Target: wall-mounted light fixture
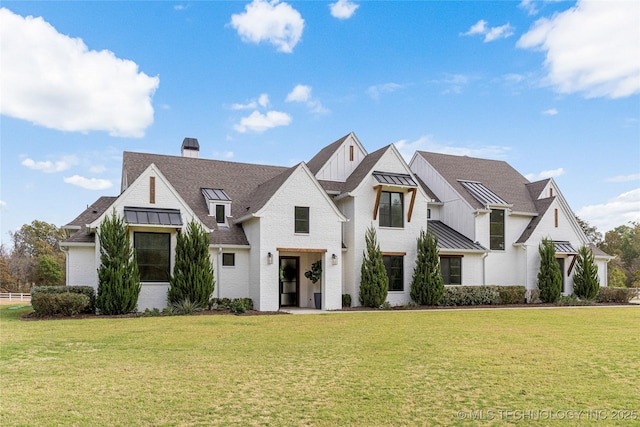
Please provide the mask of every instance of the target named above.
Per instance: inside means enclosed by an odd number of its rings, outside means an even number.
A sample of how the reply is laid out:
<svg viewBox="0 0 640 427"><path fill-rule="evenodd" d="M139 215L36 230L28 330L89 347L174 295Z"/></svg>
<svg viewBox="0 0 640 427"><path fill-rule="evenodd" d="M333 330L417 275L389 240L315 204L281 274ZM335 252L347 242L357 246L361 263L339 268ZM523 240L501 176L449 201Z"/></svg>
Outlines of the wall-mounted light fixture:
<svg viewBox="0 0 640 427"><path fill-rule="evenodd" d="M338 263L338 259L336 254L332 254L331 258L332 262L333 265L337 265Z"/></svg>
<svg viewBox="0 0 640 427"><path fill-rule="evenodd" d="M270 252L268 252L267 256L267 260L268 264L273 264L273 254Z"/></svg>

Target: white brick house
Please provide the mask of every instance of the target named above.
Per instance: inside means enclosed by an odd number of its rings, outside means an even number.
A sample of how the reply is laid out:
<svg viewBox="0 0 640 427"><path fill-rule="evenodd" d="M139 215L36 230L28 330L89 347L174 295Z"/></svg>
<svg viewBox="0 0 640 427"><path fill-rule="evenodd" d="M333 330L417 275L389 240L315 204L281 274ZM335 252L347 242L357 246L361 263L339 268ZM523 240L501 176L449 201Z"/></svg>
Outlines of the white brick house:
<svg viewBox="0 0 640 427"><path fill-rule="evenodd" d="M342 294L350 294L353 305L358 305L360 274L367 227L375 227L389 277L388 303L395 306L410 302L410 284L416 257L416 241L421 229L428 228L438 235L442 269L446 284L485 285L524 285L533 290L539 263L537 247L543 237L555 239L565 274L565 293L572 292L571 270L576 248L586 243L586 238L552 179L531 184L504 162L418 152L408 166L393 144L368 154L353 132L322 149L311 161L290 168L200 159L198 141L188 137L183 142L181 156L124 152L121 191L117 197L101 197L65 227L71 235L61 246L67 253L67 284L98 286L97 270L101 261L98 234L101 221L114 211L125 219L137 256L142 285L137 309L166 307L170 273L173 268L177 235L190 220L198 221L210 235L209 251L216 279L213 297L250 297L259 311L275 311L285 307L315 307L314 294L319 294L321 309L340 309ZM314 286L303 274L319 259L323 267L322 279ZM596 250L601 284L606 286L606 255Z"/></svg>

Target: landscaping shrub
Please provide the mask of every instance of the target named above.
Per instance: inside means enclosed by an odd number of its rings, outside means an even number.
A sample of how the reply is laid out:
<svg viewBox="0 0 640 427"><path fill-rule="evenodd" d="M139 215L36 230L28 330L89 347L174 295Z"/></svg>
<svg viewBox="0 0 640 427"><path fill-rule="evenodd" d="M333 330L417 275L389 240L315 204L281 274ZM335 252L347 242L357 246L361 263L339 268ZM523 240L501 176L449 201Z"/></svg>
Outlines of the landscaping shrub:
<svg viewBox="0 0 640 427"><path fill-rule="evenodd" d="M239 314L253 309L253 302L251 298L243 298L231 299L224 297L226 298L212 298L209 303L208 306L209 309L219 309L217 310L230 309L234 313Z"/></svg>
<svg viewBox="0 0 640 427"><path fill-rule="evenodd" d="M525 302L526 288L523 286L496 286L496 290L497 290L500 297L501 304L521 304Z"/></svg>
<svg viewBox="0 0 640 427"><path fill-rule="evenodd" d="M352 303L351 295L349 294L342 294L342 307L351 307L351 301Z"/></svg>
<svg viewBox="0 0 640 427"><path fill-rule="evenodd" d="M574 275L574 284L573 289L575 294L578 298L592 300L597 295L599 287L598 267L596 265L592 250L583 245L579 250L576 265L576 269Z"/></svg>
<svg viewBox="0 0 640 427"><path fill-rule="evenodd" d="M538 282L537 282L541 300L546 303L554 303L560 296L562 289L562 273L556 259L555 245L552 240L544 239L539 246L540 262L540 269L537 276Z"/></svg>
<svg viewBox="0 0 640 427"><path fill-rule="evenodd" d="M410 296L412 301L419 305L436 305L440 300L444 292L444 284L440 264L438 248L438 240L436 235L430 231L425 231L423 228L417 241L417 256L410 289Z"/></svg>
<svg viewBox="0 0 640 427"><path fill-rule="evenodd" d="M83 312L86 313L95 313L95 302L96 296L95 289L90 286L36 286L32 288L31 293L32 299L34 295L41 293L54 294L69 293L73 293L86 295L89 299L89 304Z"/></svg>
<svg viewBox="0 0 640 427"><path fill-rule="evenodd" d="M565 296L561 295L556 302L557 305L562 306L584 306L593 304L593 299L582 299L575 295Z"/></svg>
<svg viewBox="0 0 640 427"><path fill-rule="evenodd" d="M383 256L377 238L375 229L372 224L367 230L365 234L366 249L363 253L363 260L361 266L361 276L359 298L361 305L376 308L381 306L386 300L388 293L388 279L386 269L383 260Z"/></svg>
<svg viewBox="0 0 640 427"><path fill-rule="evenodd" d="M440 301L439 305L444 306L458 306L481 305L496 305L501 303L500 294L495 286L456 286L445 286L445 291L443 296Z"/></svg>
<svg viewBox="0 0 640 427"><path fill-rule="evenodd" d="M600 287L597 295L596 296L595 301L599 303L627 303L634 297L636 290L632 288L612 287Z"/></svg>
<svg viewBox="0 0 640 427"><path fill-rule="evenodd" d="M193 312L201 310L202 306L198 302L192 301L188 298L185 298L179 301L171 303L170 307L173 314L182 315L188 315L193 313Z"/></svg>
<svg viewBox="0 0 640 427"><path fill-rule="evenodd" d="M35 315L39 317L59 315L68 316L74 316L83 312L89 305L89 298L83 294L67 292L61 293L50 293L36 292L31 299L31 303L33 307Z"/></svg>

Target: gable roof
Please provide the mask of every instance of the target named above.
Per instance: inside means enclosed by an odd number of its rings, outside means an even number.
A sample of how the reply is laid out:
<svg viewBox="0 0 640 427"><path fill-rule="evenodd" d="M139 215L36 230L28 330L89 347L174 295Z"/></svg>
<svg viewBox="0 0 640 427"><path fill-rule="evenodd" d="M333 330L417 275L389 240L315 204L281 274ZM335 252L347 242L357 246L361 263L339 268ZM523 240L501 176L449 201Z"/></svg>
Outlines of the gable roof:
<svg viewBox="0 0 640 427"><path fill-rule="evenodd" d="M332 143L325 147L321 150L308 162L307 161L307 166L311 172L315 175L317 174L336 151L344 142L347 139L353 134L350 133Z"/></svg>
<svg viewBox="0 0 640 427"><path fill-rule="evenodd" d="M552 203L555 199L555 197L549 197L547 198L534 200L534 202L538 215L532 218L530 222L527 227L519 238L515 243L524 243L530 238Z"/></svg>
<svg viewBox="0 0 640 427"><path fill-rule="evenodd" d="M65 243L95 243L95 237L86 226L94 221L102 215L115 201L118 197L103 196L98 199L84 210L80 215L63 227L64 229L71 230L78 230L62 243L61 241L61 245L65 246Z"/></svg>
<svg viewBox="0 0 640 427"><path fill-rule="evenodd" d="M210 233L211 244L249 245L242 228L230 220L230 227L219 227L214 217L210 216L206 201L202 192L202 188L214 188L224 190L231 200L231 217L238 218L244 216L252 204L251 197L258 186L269 181L287 170L283 167L174 156L128 152L123 153L123 177L131 184L152 162L166 178L203 224L214 232Z"/></svg>
<svg viewBox="0 0 640 427"><path fill-rule="evenodd" d="M448 183L452 187L475 209L487 209L487 206L475 197L464 187L460 181L470 181L480 183L501 199L511 205L514 212L535 214L537 212L527 186L530 182L506 162L501 161L443 154L430 152L418 151L417 154L424 158Z"/></svg>
<svg viewBox="0 0 640 427"><path fill-rule="evenodd" d="M342 191L344 193L349 193L356 189L359 184L363 181L363 179L371 173L373 168L380 159L392 146L388 145L379 149L374 152L367 155L347 179L343 186Z"/></svg>

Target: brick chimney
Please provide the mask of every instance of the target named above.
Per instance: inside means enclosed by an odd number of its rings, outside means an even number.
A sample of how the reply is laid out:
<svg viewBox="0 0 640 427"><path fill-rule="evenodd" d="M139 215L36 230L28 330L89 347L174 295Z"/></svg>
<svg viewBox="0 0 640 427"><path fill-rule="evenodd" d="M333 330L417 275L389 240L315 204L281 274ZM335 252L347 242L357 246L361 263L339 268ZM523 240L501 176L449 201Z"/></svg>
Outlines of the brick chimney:
<svg viewBox="0 0 640 427"><path fill-rule="evenodd" d="M197 138L184 138L181 149L181 153L182 157L199 158L199 144Z"/></svg>

